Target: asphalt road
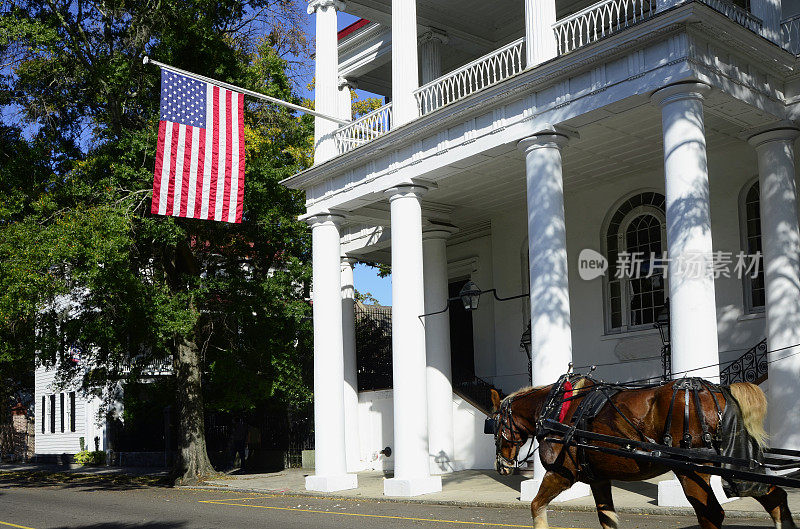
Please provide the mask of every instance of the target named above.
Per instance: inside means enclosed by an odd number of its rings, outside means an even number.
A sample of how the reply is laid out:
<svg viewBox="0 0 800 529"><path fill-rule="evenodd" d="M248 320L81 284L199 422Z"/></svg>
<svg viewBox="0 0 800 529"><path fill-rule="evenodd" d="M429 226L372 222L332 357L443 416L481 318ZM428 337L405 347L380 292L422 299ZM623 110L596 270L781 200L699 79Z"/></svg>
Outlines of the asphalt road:
<svg viewBox="0 0 800 529"><path fill-rule="evenodd" d="M530 513L525 509L474 508L386 502L283 496L137 486L129 484L115 485L100 481L53 485L44 483L0 479L0 528L43 529L69 528L100 529L122 528L127 529L272 528L352 529L435 528L468 528L531 527ZM687 517L670 517L646 515L622 515L620 527L642 529L668 528L677 529L697 527L695 519ZM598 528L599 524L594 513L574 513L551 511L548 516L552 528ZM766 520L731 519L725 526L738 527L772 527Z"/></svg>

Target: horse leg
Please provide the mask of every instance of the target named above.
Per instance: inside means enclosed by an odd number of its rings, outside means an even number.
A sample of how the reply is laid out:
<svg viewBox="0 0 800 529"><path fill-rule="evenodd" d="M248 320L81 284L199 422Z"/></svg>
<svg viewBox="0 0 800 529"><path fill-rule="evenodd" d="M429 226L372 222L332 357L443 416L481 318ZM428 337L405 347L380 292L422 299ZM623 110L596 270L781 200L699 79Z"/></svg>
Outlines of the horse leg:
<svg viewBox="0 0 800 529"><path fill-rule="evenodd" d="M788 507L786 492L781 487L773 486L767 494L763 496L754 497L765 509L770 515L774 523L775 529L792 529L796 528Z"/></svg>
<svg viewBox="0 0 800 529"><path fill-rule="evenodd" d="M547 471L543 479L536 496L531 503L531 512L533 519L535 529L547 529L549 526L547 520L547 514L546 509L550 502L561 492L570 488L572 483L563 476L555 472Z"/></svg>
<svg viewBox="0 0 800 529"><path fill-rule="evenodd" d="M614 508L610 481L602 481L590 484L594 499L595 499L596 507L600 523L603 529L618 529L619 518Z"/></svg>
<svg viewBox="0 0 800 529"><path fill-rule="evenodd" d="M692 472L688 474L680 474L676 473L688 500L694 509L701 529L721 529L724 517L724 511L716 498L710 484L710 476L706 474L700 474Z"/></svg>

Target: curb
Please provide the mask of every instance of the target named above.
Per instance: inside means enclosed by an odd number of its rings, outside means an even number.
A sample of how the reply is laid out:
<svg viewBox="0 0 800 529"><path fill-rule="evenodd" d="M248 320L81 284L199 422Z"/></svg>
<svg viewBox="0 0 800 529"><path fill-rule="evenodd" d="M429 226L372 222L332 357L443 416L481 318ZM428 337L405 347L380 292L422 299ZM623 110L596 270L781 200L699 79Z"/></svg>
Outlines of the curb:
<svg viewBox="0 0 800 529"><path fill-rule="evenodd" d="M176 489L186 489L268 494L280 496L310 497L320 499L345 500L355 500L378 503L398 503L435 505L459 507L506 508L529 509L529 504L521 501L511 502L491 502L387 497L380 498L365 496L350 496L301 491L243 488L212 485L202 485L190 486L175 486ZM681 516L696 516L694 508L678 507L616 507L616 513L644 515ZM770 516L764 511L725 510L725 518L771 520ZM550 504L547 510L567 512L595 512L595 507L580 505ZM794 514L793 519L800 522L800 515Z"/></svg>

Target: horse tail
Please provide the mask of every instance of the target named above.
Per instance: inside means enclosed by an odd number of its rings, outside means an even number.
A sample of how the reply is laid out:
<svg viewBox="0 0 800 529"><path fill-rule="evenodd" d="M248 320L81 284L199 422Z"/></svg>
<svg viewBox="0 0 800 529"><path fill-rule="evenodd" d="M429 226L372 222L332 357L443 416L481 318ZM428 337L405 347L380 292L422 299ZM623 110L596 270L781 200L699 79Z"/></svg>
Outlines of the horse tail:
<svg viewBox="0 0 800 529"><path fill-rule="evenodd" d="M767 410L767 400L763 391L757 386L751 383L745 382L730 384L730 391L740 407L745 428L748 433L757 443L762 450L766 445L768 435L764 427L764 420Z"/></svg>

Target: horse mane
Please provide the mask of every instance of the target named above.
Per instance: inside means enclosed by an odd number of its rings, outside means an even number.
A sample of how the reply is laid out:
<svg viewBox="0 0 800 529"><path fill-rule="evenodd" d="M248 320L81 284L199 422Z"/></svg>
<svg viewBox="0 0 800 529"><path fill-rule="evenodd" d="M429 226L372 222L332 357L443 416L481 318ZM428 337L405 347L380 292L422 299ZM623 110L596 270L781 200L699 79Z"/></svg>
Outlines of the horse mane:
<svg viewBox="0 0 800 529"><path fill-rule="evenodd" d="M549 385L531 386L523 387L505 397L502 402L504 403L509 400L542 389L553 384L547 384ZM585 387L587 381L586 377L582 377L573 385L572 396L577 396L579 390Z"/></svg>

